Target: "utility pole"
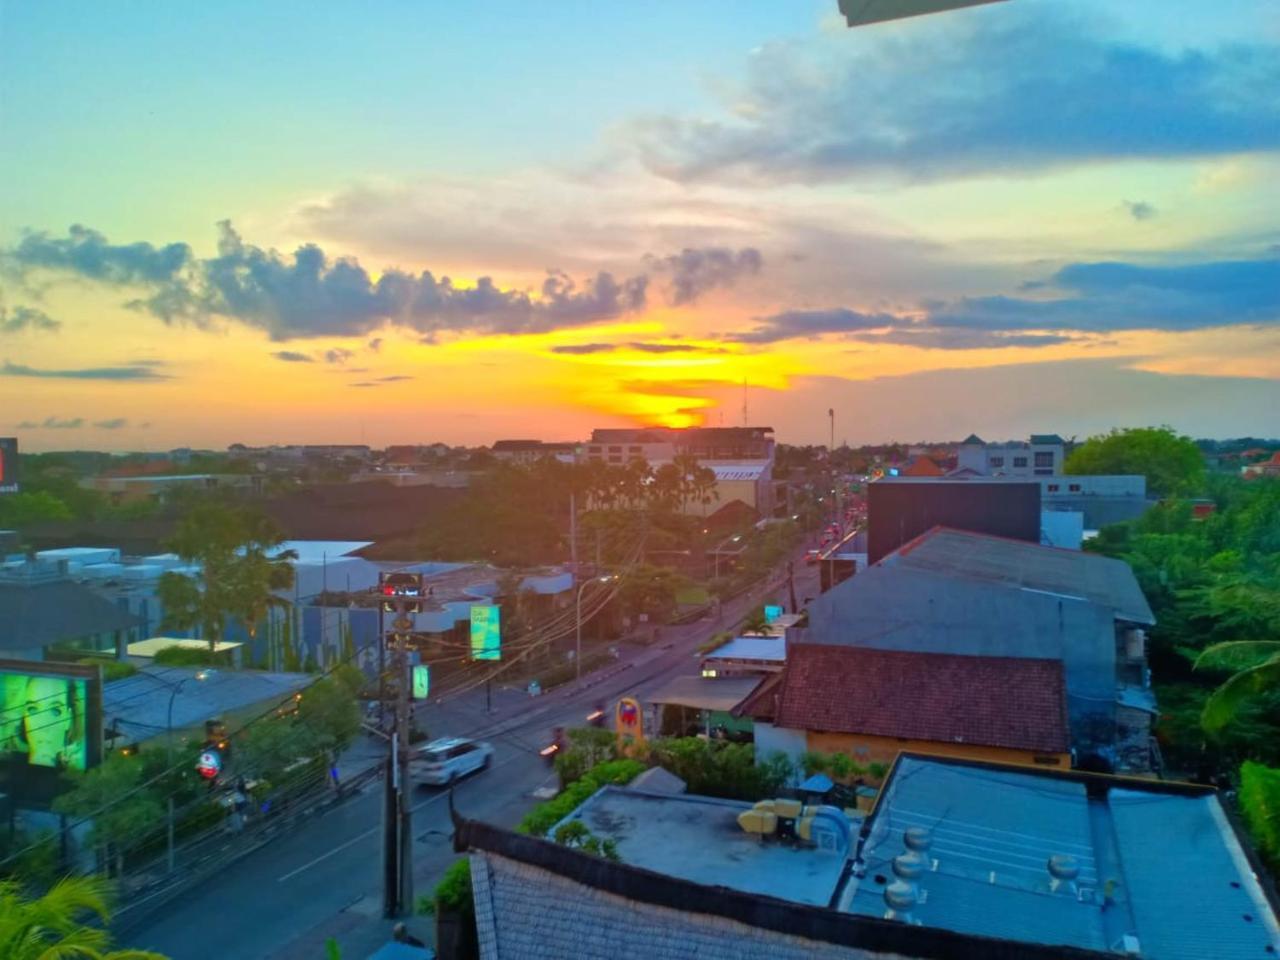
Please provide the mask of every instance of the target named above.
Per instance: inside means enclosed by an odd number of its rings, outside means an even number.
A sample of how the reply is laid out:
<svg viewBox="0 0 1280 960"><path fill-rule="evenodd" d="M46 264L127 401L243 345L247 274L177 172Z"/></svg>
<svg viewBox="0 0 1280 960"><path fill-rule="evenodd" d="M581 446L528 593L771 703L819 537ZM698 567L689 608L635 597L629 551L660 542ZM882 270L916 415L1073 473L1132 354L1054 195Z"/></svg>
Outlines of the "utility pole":
<svg viewBox="0 0 1280 960"><path fill-rule="evenodd" d="M409 614L422 612L422 574L393 572L380 574L380 607L383 612L396 614L393 620L393 667L396 684L396 720L387 761L384 813L384 916L399 916L411 911L413 906L412 872L411 783L409 770L410 744L409 675L407 657L409 636L414 624Z"/></svg>

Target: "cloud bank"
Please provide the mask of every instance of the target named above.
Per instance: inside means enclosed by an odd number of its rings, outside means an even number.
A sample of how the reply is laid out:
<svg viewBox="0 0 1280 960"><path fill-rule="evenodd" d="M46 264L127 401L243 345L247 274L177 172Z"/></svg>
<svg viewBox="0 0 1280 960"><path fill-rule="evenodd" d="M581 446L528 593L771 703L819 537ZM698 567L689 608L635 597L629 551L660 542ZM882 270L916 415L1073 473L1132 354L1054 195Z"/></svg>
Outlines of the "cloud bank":
<svg viewBox="0 0 1280 960"><path fill-rule="evenodd" d="M1044 5L1021 9L1012 5L999 16L941 20L892 37L874 31L806 45L773 44L754 53L744 84L726 95L723 115L697 118L662 115L638 121L627 132L641 163L658 176L681 182L733 179L774 183L816 183L872 176L928 180L1006 173L1026 173L1098 161L1215 156L1280 148L1280 47L1263 42L1168 53L1153 43L1125 42L1081 14Z"/></svg>
<svg viewBox="0 0 1280 960"><path fill-rule="evenodd" d="M0 304L0 333L18 333L28 330L37 331L54 332L60 329L61 323L39 309L21 305L14 307L11 311Z"/></svg>
<svg viewBox="0 0 1280 960"><path fill-rule="evenodd" d="M43 369L5 361L0 366L0 376L35 378L112 381L159 381L172 379L169 375L159 372L154 365L138 365L67 369Z"/></svg>
<svg viewBox="0 0 1280 960"><path fill-rule="evenodd" d="M557 270L550 270L536 292L501 288L492 278L482 276L469 286L456 285L449 277L391 269L374 278L354 258L332 258L314 244L303 245L290 256L248 244L226 221L219 224L218 254L211 259L194 258L188 245L112 244L99 232L75 225L65 238L30 232L3 257L12 272L48 271L145 291L126 305L171 323L185 321L203 325L221 317L263 329L275 340L310 337L364 335L390 324L407 327L430 339L440 332L525 334L586 325L640 311L646 307L650 278L646 273L620 279L606 270L580 282ZM704 251L688 249L676 256L652 260L654 271L671 276L671 302L690 304L711 289L730 285L743 275L758 272L763 259L754 248L735 252L718 248ZM376 352L382 340L373 337L369 347ZM332 350L325 361L342 362Z"/></svg>
<svg viewBox="0 0 1280 960"><path fill-rule="evenodd" d="M1025 285L1043 297L996 295L922 304L918 314L869 313L847 308L782 312L759 318L753 329L726 335L727 340L750 344L766 344L835 334L851 340L912 345L936 349L965 349L1050 346L1072 340L1072 336L1145 329L1178 332L1241 324L1269 325L1280 322L1280 256L1256 259L1155 266L1116 262L1075 263L1065 266L1045 280Z"/></svg>

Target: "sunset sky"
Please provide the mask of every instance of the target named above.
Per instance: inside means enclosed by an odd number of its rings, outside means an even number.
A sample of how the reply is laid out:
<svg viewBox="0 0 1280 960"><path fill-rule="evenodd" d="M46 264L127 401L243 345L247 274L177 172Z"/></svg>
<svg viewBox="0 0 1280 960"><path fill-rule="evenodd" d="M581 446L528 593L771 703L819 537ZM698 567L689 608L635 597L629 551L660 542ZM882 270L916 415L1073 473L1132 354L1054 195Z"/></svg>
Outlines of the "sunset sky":
<svg viewBox="0 0 1280 960"><path fill-rule="evenodd" d="M838 442L1021 437L1033 431L1082 436L1117 425L1169 424L1194 436L1280 435L1280 13L1274 0L1020 0L850 31L831 0L611 3L225 2L1 4L0 24L0 435L17 434L24 449L222 447L233 442L489 443L502 437L584 438L593 426L743 422L772 425L784 442L825 442L833 407Z"/></svg>

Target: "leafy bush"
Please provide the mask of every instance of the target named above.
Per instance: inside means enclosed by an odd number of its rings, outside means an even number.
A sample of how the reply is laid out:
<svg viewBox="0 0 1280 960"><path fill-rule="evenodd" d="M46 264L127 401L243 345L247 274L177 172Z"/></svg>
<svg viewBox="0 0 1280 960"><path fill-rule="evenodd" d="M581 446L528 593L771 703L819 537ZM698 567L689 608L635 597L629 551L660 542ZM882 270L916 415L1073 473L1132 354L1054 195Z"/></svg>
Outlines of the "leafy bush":
<svg viewBox="0 0 1280 960"><path fill-rule="evenodd" d="M517 832L539 836L543 836L604 785L622 785L628 783L645 770L645 765L635 760L621 759L598 764L587 772L579 779L569 784L557 797L537 805L524 817L516 828Z"/></svg>
<svg viewBox="0 0 1280 960"><path fill-rule="evenodd" d="M1249 760L1241 766L1240 775L1239 804L1257 845L1273 868L1280 867L1280 769L1267 767Z"/></svg>
<svg viewBox="0 0 1280 960"><path fill-rule="evenodd" d="M472 915L474 911L474 903L472 893L472 884L469 858L462 857L452 863L447 869L432 893L436 909L449 911L465 915Z"/></svg>
<svg viewBox="0 0 1280 960"><path fill-rule="evenodd" d="M596 765L618 758L616 735L607 729L588 727L568 730L568 748L556 757L555 766L561 783L566 784L576 781Z"/></svg>
<svg viewBox="0 0 1280 960"><path fill-rule="evenodd" d="M664 738L651 742L649 757L650 765L660 765L685 781L691 793L735 799L756 800L775 795L792 779L795 770L786 756L779 753L768 758L765 763L756 764L753 745L689 737L685 738Z"/></svg>
<svg viewBox="0 0 1280 960"><path fill-rule="evenodd" d="M153 661L156 665L180 667L187 666L230 666L230 652L215 653L206 647L190 648L175 645L162 648L155 653Z"/></svg>
<svg viewBox="0 0 1280 960"><path fill-rule="evenodd" d="M563 824L556 829L553 839L558 844L580 850L616 862L621 861L616 842L611 838L601 839L593 835L581 820L574 820Z"/></svg>
<svg viewBox="0 0 1280 960"><path fill-rule="evenodd" d="M102 666L104 683L129 677L137 673L137 667L131 662L101 657L88 657L78 660L81 664L91 666Z"/></svg>

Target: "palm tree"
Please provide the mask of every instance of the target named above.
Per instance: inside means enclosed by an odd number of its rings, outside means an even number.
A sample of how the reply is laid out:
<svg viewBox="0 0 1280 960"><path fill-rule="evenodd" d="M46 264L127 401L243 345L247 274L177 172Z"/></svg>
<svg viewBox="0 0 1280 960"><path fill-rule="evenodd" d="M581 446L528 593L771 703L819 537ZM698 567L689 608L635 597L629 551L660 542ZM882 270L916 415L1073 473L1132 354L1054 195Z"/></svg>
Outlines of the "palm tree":
<svg viewBox="0 0 1280 960"><path fill-rule="evenodd" d="M1216 689L1206 702L1201 715L1202 726L1209 734L1216 734L1235 718L1246 703L1269 691L1280 689L1280 641L1237 641L1216 644L1205 649L1196 660L1195 668L1229 669L1234 671L1233 675Z"/></svg>
<svg viewBox="0 0 1280 960"><path fill-rule="evenodd" d="M68 877L61 880L42 896L33 900L24 897L20 886L12 881L0 882L0 955L9 960L167 960L161 954L138 950L110 950L110 937L104 925L110 921L109 883L98 877Z"/></svg>

